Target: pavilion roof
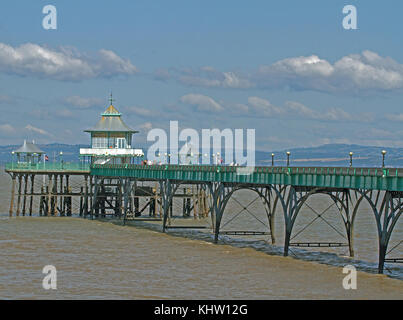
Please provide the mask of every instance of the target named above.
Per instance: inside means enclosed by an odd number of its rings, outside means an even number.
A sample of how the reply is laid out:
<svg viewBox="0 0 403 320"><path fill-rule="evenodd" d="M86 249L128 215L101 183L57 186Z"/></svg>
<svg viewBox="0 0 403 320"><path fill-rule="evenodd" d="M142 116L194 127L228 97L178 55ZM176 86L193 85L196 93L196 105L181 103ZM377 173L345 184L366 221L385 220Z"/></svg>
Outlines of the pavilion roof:
<svg viewBox="0 0 403 320"><path fill-rule="evenodd" d="M25 139L24 142L22 146L13 152L18 153L31 153L29 154L35 153L40 154L44 154L45 152L43 151L37 146L32 142L27 142Z"/></svg>
<svg viewBox="0 0 403 320"><path fill-rule="evenodd" d="M118 132L137 133L138 131L132 129L124 123L122 119L121 120L121 115L115 107L111 104L102 115L101 119L93 128L85 130L85 132Z"/></svg>

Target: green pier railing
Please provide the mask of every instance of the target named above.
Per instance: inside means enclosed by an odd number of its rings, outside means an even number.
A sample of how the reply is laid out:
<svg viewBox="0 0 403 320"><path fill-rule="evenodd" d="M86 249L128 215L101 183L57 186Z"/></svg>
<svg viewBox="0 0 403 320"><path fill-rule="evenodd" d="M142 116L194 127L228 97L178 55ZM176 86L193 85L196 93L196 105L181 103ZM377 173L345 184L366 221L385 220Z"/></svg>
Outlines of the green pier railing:
<svg viewBox="0 0 403 320"><path fill-rule="evenodd" d="M141 165L125 164L117 165L106 164L102 165L92 165L90 169L91 175L110 177L129 177L141 179L156 180L168 179L173 180L195 182L209 182L207 181L238 183L262 185L275 184L314 187L339 188L377 190L403 191L403 168L362 168L340 167L256 167L252 168L228 166L190 165Z"/></svg>
<svg viewBox="0 0 403 320"><path fill-rule="evenodd" d="M60 162L50 163L25 163L21 162L19 163L16 162L12 163L7 163L5 166L5 172L25 172L40 173L63 172L84 173L90 173L90 168L89 164L77 163Z"/></svg>

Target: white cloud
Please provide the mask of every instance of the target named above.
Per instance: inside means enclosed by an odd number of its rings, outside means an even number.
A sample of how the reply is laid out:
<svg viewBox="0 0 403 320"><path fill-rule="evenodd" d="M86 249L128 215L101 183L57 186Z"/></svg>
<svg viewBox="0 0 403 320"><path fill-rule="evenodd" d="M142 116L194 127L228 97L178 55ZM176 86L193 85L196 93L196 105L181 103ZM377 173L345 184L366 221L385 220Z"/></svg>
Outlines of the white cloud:
<svg viewBox="0 0 403 320"><path fill-rule="evenodd" d="M5 103L9 103L13 102L13 100L10 96L6 95L0 95L0 104Z"/></svg>
<svg viewBox="0 0 403 320"><path fill-rule="evenodd" d="M315 90L327 92L352 92L376 90L394 90L403 88L403 66L392 59L388 57L381 57L376 53L369 51L363 51L362 54L354 54L343 57L332 65L331 63L316 56L302 57L285 59L268 66L262 66L257 73L253 75L254 81L257 87L263 88L278 87L287 87L302 90Z"/></svg>
<svg viewBox="0 0 403 320"><path fill-rule="evenodd" d="M298 102L291 101L287 101L285 104L286 113L293 114L309 119L315 119L320 120L337 121L342 120L349 121L355 119L352 115L340 108L335 108L333 107L323 111L319 112L316 111Z"/></svg>
<svg viewBox="0 0 403 320"><path fill-rule="evenodd" d="M71 96L63 99L63 104L74 107L78 108L85 109L101 105L103 104L103 100L102 100L98 98L88 98L77 96Z"/></svg>
<svg viewBox="0 0 403 320"><path fill-rule="evenodd" d="M281 106L274 105L268 100L254 96L248 98L248 105L236 104L230 107L234 114L255 117L282 118L286 117L289 118L296 117L302 119L332 121L352 121L369 122L373 120L373 115L369 113L366 113L355 115L349 113L340 108L332 107L318 111L315 110L299 102L291 101L287 101Z"/></svg>
<svg viewBox="0 0 403 320"><path fill-rule="evenodd" d="M16 48L0 42L0 72L25 76L34 76L40 78L48 78L57 80L78 81L85 79L104 77L110 77L122 75L130 75L134 74L139 70L128 60L122 59L113 52L109 50L102 49L93 57L88 56L77 51L76 49L68 48L51 49L37 44L29 43L23 44Z"/></svg>
<svg viewBox="0 0 403 320"><path fill-rule="evenodd" d="M274 71L280 74L285 74L301 76L330 76L334 71L334 67L330 63L325 60L320 59L317 55L311 55L313 56L304 57L286 58L288 59L281 60L275 63L271 66L261 66L259 72L264 73L269 73Z"/></svg>
<svg viewBox="0 0 403 320"><path fill-rule="evenodd" d="M147 131L151 130L153 126L151 122L146 122L142 124L138 127L140 130Z"/></svg>
<svg viewBox="0 0 403 320"><path fill-rule="evenodd" d="M286 118L291 119L295 118L308 120L331 121L346 121L369 122L374 121L374 115L370 113L351 114L341 108L335 107L321 108L321 110L315 110L299 102L293 101L287 101L281 105L275 105L266 99L255 96L248 97L247 104L237 103L233 104L224 102L218 103L211 97L200 94L188 94L180 98L180 102L196 106L198 111L208 111L216 113L223 112L236 116L255 118ZM145 116L151 116L147 109L141 112L141 109L136 112Z"/></svg>
<svg viewBox="0 0 403 320"><path fill-rule="evenodd" d="M247 75L232 71L223 72L210 67L203 67L196 69L172 69L165 74L164 80L172 78L183 84L191 86L247 89L247 88L270 89L287 88L297 90L311 90L332 93L350 93L354 94L361 93L366 94L378 91L398 90L403 89L403 65L388 57L383 57L374 52L366 50L359 54L353 54L342 57L333 63L321 58L316 55L292 57L277 61L272 64L260 66L257 70Z"/></svg>
<svg viewBox="0 0 403 320"><path fill-rule="evenodd" d="M401 114L386 114L385 117L387 120L399 122L403 122L403 113L399 113Z"/></svg>
<svg viewBox="0 0 403 320"><path fill-rule="evenodd" d="M143 117L151 117L155 116L156 113L149 109L148 109L141 107L132 106L130 107L126 107L125 109L127 112L129 116L131 114L129 113L134 113L136 115Z"/></svg>
<svg viewBox="0 0 403 320"><path fill-rule="evenodd" d="M211 87L234 88L239 88L243 89L252 87L252 83L246 78L234 72L222 72L215 69L209 66L205 66L197 69L172 69L169 76L175 79L181 83L190 86ZM166 80L167 76L163 79Z"/></svg>
<svg viewBox="0 0 403 320"><path fill-rule="evenodd" d="M281 108L277 107L269 102L270 101L257 97L249 97L248 100L249 105L255 110L253 110L256 115L261 115L269 117L272 116L283 114L285 112Z"/></svg>
<svg viewBox="0 0 403 320"><path fill-rule="evenodd" d="M39 134L41 135L52 136L50 133L45 130L35 127L29 124L24 128L27 130L27 131Z"/></svg>
<svg viewBox="0 0 403 320"><path fill-rule="evenodd" d="M54 115L59 118L74 118L75 116L75 115L71 110L67 109L63 109L59 110L55 110L54 112Z"/></svg>
<svg viewBox="0 0 403 320"><path fill-rule="evenodd" d="M0 126L0 132L5 135L13 135L17 132L15 128L12 125L8 124L3 124L1 125Z"/></svg>
<svg viewBox="0 0 403 320"><path fill-rule="evenodd" d="M224 110L223 106L222 106L210 97L200 94L188 94L181 97L180 100L183 103L192 105L196 106L199 111L208 111L219 112Z"/></svg>

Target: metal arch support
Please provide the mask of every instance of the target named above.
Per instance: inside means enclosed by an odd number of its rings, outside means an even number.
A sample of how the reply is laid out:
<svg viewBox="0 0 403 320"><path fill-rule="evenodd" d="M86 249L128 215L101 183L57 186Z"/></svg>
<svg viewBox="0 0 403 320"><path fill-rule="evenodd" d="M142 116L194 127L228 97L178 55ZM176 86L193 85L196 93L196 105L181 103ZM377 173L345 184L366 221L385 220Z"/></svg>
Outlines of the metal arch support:
<svg viewBox="0 0 403 320"><path fill-rule="evenodd" d="M211 214L213 222L214 243L218 243L218 239L220 227L221 222L223 214L225 200L226 196L224 183L215 182L211 182L207 184L207 185L210 192L212 196L212 209Z"/></svg>
<svg viewBox="0 0 403 320"><path fill-rule="evenodd" d="M392 191L385 191L384 196L381 198L381 191L377 192L375 201L372 200L372 192L370 192L370 196L368 196L368 191L359 191L368 202L371 207L375 217L377 226L379 251L378 255L378 273L382 274L384 270L385 259L390 239L394 228L399 218L403 211L402 194L397 197L394 197ZM398 203L396 206L393 199L399 199Z"/></svg>
<svg viewBox="0 0 403 320"><path fill-rule="evenodd" d="M349 211L345 211L347 216L347 217L346 221L342 215L345 224L349 245L349 247L350 257L354 257L354 226L356 215L357 217L358 210L364 198L364 195L354 190L355 194L355 202L351 212L351 215L346 213L350 213L350 207L347 202L347 210ZM350 199L350 203L353 204L353 202L351 198L350 190L348 190L348 196L347 201ZM360 196L357 195L360 194Z"/></svg>
<svg viewBox="0 0 403 320"><path fill-rule="evenodd" d="M353 236L353 221L355 217L358 207L362 199L357 201L352 212L350 209L350 203L352 203L351 195L349 190L342 191L343 196L340 200L339 193L337 191L335 196L332 192L318 192L320 193L324 193L328 195L334 202L338 208L344 225L348 242L349 250L350 257L354 257ZM340 208L339 209L338 204L340 204Z"/></svg>
<svg viewBox="0 0 403 320"><path fill-rule="evenodd" d="M282 186L278 192L273 191L274 188L273 186L258 187L244 186L240 186L234 187L225 195L224 202L222 208L222 212L220 222L221 222L225 209L230 199L235 192L241 190L250 190L256 192L261 199L263 203L267 215L268 221L268 226L270 231L271 241L273 245L275 243L274 230L274 215L282 190ZM274 201L272 201L273 196L272 193L275 193Z"/></svg>
<svg viewBox="0 0 403 320"><path fill-rule="evenodd" d="M210 183L208 185L211 193L213 197L213 210L215 217L215 224L214 233L215 235L214 242L217 243L220 230L220 227L224 212L229 200L234 192L239 190L246 189L256 192L260 196L264 203L269 222L270 233L272 238L272 243L274 243L273 227L274 225L273 219L274 217L274 212L279 199L282 204L284 210L285 204L282 195L281 196L282 188L278 191L273 185L269 185L261 188L252 187L248 186L242 186L233 187L230 185L226 185L222 183ZM268 199L267 195L271 193L271 191L274 191L276 195L275 202L275 206L271 207L271 203L270 198ZM266 189L265 192L264 194L263 189ZM266 190L271 190L269 192Z"/></svg>
<svg viewBox="0 0 403 320"><path fill-rule="evenodd" d="M275 244L275 239L274 222L275 214L279 200L283 200L282 196L281 195L282 191L286 188L284 186L280 186L280 188L277 192L273 190L276 190L272 185L272 187L268 187L264 188L265 190L265 194L262 198L264 203L265 203L265 208L268 218L271 238L272 244ZM274 193L275 194L274 201L272 201L273 197L272 193Z"/></svg>
<svg viewBox="0 0 403 320"><path fill-rule="evenodd" d="M349 244L350 255L354 254L353 250L352 241L351 215L350 214L348 205L336 196L322 188L314 188L308 192L306 190L304 195L298 198L297 192L294 186L290 186L288 194L286 201L286 206L284 211L285 225L285 235L284 252L284 256L288 256L288 254L293 227L295 223L297 217L302 207L311 195L322 193L330 196L333 201L337 204L337 203L341 204L342 210L340 210L341 215L346 229L347 237ZM343 216L342 211L344 211L346 216ZM346 199L349 197L347 195Z"/></svg>

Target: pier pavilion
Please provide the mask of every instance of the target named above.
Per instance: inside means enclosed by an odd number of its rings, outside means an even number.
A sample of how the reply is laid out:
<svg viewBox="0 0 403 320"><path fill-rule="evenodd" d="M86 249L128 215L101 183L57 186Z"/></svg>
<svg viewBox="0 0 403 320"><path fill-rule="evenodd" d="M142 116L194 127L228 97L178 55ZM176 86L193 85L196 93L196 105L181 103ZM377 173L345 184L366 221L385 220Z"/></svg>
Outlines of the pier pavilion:
<svg viewBox="0 0 403 320"><path fill-rule="evenodd" d="M144 156L142 149L137 149L133 148L134 142L132 135L139 132L128 127L121 118L121 113L112 105L113 99L111 94L109 106L104 113L101 114L101 120L92 128L84 131L91 134L91 148L80 148L80 156L87 162L91 164L117 164L134 163L135 159Z"/></svg>
<svg viewBox="0 0 403 320"><path fill-rule="evenodd" d="M30 143L25 140L22 146L16 150L12 152L13 156L15 154L17 158L17 163L29 166L34 165L41 162L41 159L44 154L44 153L34 142Z"/></svg>

